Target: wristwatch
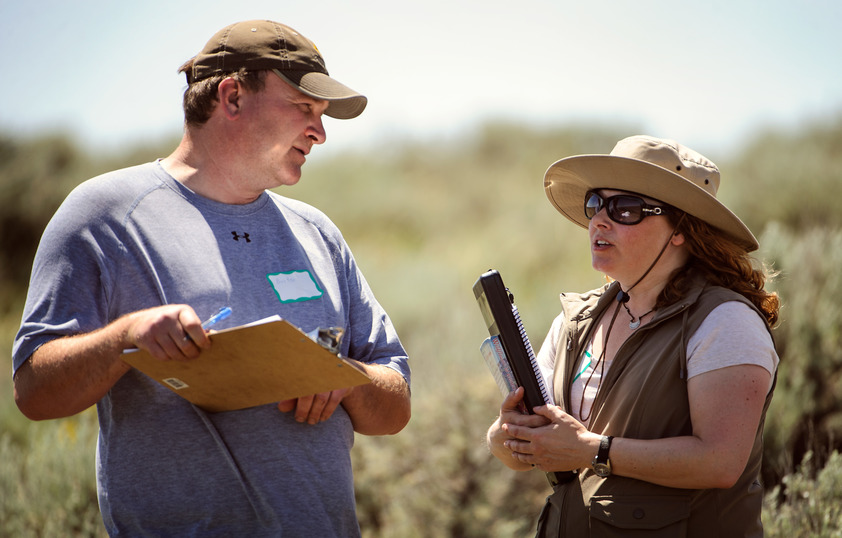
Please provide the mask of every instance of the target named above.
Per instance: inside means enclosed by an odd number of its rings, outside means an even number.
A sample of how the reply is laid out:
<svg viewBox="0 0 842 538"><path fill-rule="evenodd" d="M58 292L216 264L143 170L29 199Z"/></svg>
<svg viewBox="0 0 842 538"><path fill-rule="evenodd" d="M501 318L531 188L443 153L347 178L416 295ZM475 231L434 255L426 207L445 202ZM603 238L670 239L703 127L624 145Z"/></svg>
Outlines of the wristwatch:
<svg viewBox="0 0 842 538"><path fill-rule="evenodd" d="M609 452L613 436L603 436L597 453L592 462L593 469L596 475L603 478L610 476L612 471L609 455Z"/></svg>

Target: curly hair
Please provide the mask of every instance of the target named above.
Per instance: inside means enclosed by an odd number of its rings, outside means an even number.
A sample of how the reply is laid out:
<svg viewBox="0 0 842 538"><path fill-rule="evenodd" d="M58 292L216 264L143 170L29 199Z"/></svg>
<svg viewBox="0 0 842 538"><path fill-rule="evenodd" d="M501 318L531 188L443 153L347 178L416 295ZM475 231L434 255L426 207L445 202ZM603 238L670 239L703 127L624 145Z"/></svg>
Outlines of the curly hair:
<svg viewBox="0 0 842 538"><path fill-rule="evenodd" d="M218 102L217 91L220 82L226 78L230 77L241 83L248 90L254 92L262 90L265 86L265 71L249 71L243 68L235 72L214 75L210 77L198 80L192 80L192 70L194 59L192 58L180 67L178 71L185 74L188 86L185 90L183 98L183 106L186 124L197 126L204 124L210 117Z"/></svg>
<svg viewBox="0 0 842 538"><path fill-rule="evenodd" d="M779 296L774 292L767 292L764 288L767 280L775 276L764 266L756 267L756 260L742 247L730 238L700 219L686 213L677 223L676 233L683 234L689 258L686 264L674 273L658 298L657 308L678 301L684 294L693 275L701 275L712 284L733 290L746 298L760 310L769 326L773 327L777 324L780 305Z"/></svg>

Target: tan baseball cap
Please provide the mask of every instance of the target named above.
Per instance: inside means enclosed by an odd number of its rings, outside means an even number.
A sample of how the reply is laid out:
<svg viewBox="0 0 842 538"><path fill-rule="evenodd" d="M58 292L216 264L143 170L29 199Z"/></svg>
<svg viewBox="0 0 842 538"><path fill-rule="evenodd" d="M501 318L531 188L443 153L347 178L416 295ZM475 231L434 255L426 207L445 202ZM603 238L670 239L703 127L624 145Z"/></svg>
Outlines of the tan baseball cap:
<svg viewBox="0 0 842 538"><path fill-rule="evenodd" d="M593 189L613 189L627 191L656 199L697 217L724 232L749 251L759 248L757 240L745 224L716 197L720 182L720 171L714 163L695 151L672 140L636 135L619 141L610 154L580 155L564 158L551 165L544 175L545 193L554 207L564 216L581 227L588 228L588 222L583 209L586 191Z"/></svg>
<svg viewBox="0 0 842 538"><path fill-rule="evenodd" d="M254 71L263 70L273 70L284 80L303 93L312 97L330 102L325 114L338 119L351 119L362 113L367 103L367 98L330 77L320 52L313 42L288 26L268 20L251 20L232 24L218 31L194 59L190 82L201 80L214 75L231 73L243 68Z"/></svg>

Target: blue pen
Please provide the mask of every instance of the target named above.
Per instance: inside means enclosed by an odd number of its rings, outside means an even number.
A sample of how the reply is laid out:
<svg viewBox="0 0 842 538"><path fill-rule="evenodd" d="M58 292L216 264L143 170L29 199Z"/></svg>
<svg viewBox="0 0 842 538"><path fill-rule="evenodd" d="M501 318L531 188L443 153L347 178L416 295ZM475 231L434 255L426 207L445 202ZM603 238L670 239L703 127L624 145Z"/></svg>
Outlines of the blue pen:
<svg viewBox="0 0 842 538"><path fill-rule="evenodd" d="M206 330L215 324L229 317L232 312L232 308L225 306L227 307L221 307L219 311L202 324L202 328Z"/></svg>

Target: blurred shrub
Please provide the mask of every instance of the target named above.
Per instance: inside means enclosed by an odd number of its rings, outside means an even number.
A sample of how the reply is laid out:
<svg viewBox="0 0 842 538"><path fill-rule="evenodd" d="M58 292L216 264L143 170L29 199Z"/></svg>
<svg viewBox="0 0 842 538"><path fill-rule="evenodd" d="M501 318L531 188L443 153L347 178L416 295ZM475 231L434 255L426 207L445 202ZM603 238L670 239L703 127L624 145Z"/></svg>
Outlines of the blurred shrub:
<svg viewBox="0 0 842 538"><path fill-rule="evenodd" d="M812 452L817 463L822 466L832 449L842 450L842 310L839 306L842 302L842 228L815 228L796 233L777 223L768 226L761 239L762 253L780 274L770 287L782 296L781 324L775 333L781 359L775 395L767 416L765 447L766 480L773 485L784 474L792 471L806 453Z"/></svg>
<svg viewBox="0 0 842 538"><path fill-rule="evenodd" d="M834 451L825 465L819 468L809 451L796 472L785 477L780 485L775 488L766 498L763 509L763 519L765 523L765 535L770 538L837 538L842 536L842 454Z"/></svg>
<svg viewBox="0 0 842 538"><path fill-rule="evenodd" d="M95 479L95 457L94 446L97 429L95 413L86 413L76 417L55 422L32 424L29 429L30 438L22 446L5 433L0 434L0 493L3 507L0 513L0 535L20 537L71 536L105 536L98 508Z"/></svg>
<svg viewBox="0 0 842 538"><path fill-rule="evenodd" d="M842 213L839 202L842 197L842 155L842 115L830 119L824 124L811 124L797 132L769 131L756 137L735 161L723 168L723 175L729 175L727 194L734 202L733 207L751 229L762 230L766 223L775 221L788 228L799 230L819 226L842 227Z"/></svg>
<svg viewBox="0 0 842 538"><path fill-rule="evenodd" d="M364 537L403 537L436 538L444 536L481 538L523 536L534 533L535 518L549 487L542 473L515 473L504 468L490 456L485 444L485 434L501 401L495 385L491 391L486 383L487 372L477 371L457 376L451 368L440 380L446 399L423 398L415 405L413 421L407 429L395 438L359 438L353 454L360 522Z"/></svg>

